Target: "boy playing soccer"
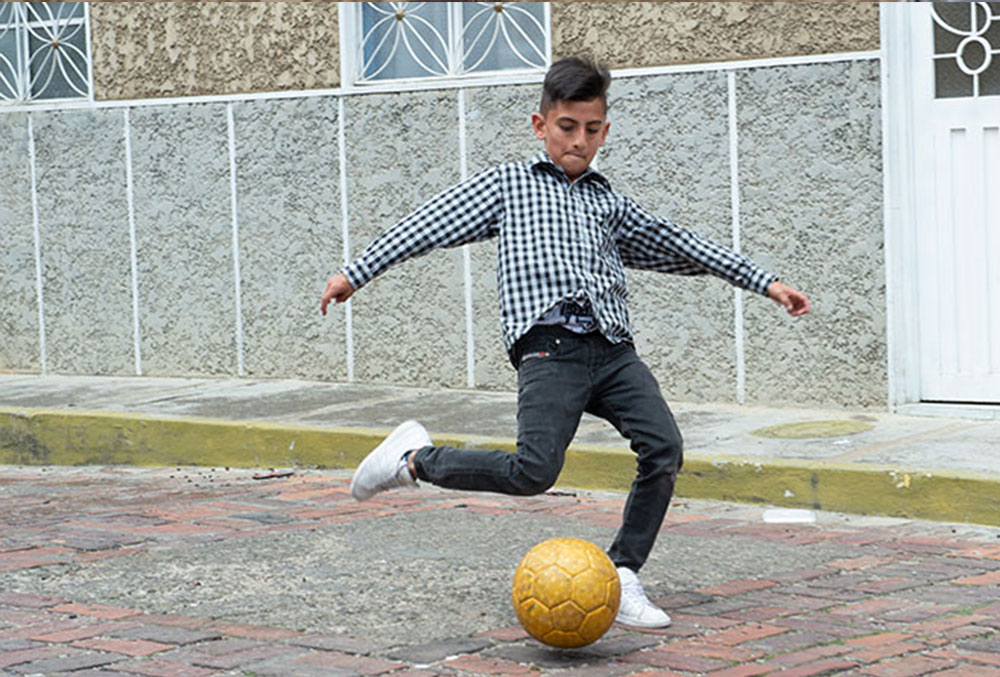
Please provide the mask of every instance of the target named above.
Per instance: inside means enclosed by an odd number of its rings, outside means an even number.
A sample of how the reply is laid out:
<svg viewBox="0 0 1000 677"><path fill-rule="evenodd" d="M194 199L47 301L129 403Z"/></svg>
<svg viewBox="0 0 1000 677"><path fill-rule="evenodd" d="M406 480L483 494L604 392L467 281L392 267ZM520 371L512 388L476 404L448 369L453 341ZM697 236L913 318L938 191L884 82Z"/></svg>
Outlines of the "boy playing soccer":
<svg viewBox="0 0 1000 677"><path fill-rule="evenodd" d="M647 559L664 518L682 460L682 439L654 377L635 352L627 311L625 266L685 275L712 274L741 287L771 297L795 317L809 312L809 299L741 255L652 215L616 191L590 164L608 132L606 92L611 79L607 70L587 59L572 56L554 63L545 77L540 111L532 115L533 130L545 149L529 161L494 166L435 197L372 242L358 259L329 279L320 304L324 315L330 302L345 302L355 291L394 264L436 249L498 237L498 280L503 341L518 375L517 452L435 446L421 424L408 420L393 431L356 469L350 491L358 501L393 487L416 486L418 479L448 488L528 495L544 492L555 483L566 453L584 411L605 418L628 440L637 456L637 474L626 502L621 526L608 553L618 569L623 586L618 622L639 627L666 627L670 616L647 600L636 574Z"/></svg>

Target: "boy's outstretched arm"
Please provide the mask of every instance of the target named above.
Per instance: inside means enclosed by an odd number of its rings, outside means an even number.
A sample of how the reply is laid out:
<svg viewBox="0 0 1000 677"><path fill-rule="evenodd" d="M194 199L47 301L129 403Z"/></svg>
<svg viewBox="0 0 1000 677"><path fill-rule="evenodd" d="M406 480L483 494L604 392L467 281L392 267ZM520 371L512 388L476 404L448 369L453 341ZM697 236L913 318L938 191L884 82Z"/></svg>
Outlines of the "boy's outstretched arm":
<svg viewBox="0 0 1000 677"><path fill-rule="evenodd" d="M623 228L618 238L618 248L624 264L630 267L684 275L713 274L739 287L765 295L785 307L791 316L806 315L810 310L810 301L804 293L778 281L777 276L760 268L746 256L703 238L688 230L677 226L668 220L653 215L626 197L623 201L622 223Z"/></svg>
<svg viewBox="0 0 1000 677"><path fill-rule="evenodd" d="M767 287L767 294L769 298L784 306L789 314L793 316L799 316L807 314L810 310L810 303L808 297L803 293L793 288L778 281L774 281Z"/></svg>
<svg viewBox="0 0 1000 677"><path fill-rule="evenodd" d="M493 167L479 173L467 180L440 193L386 231L368 245L362 254L329 279L321 299L321 311L324 316L331 301L344 302L372 279L390 267L410 258L422 255L440 247L451 247L483 240L496 235L503 208L499 190L499 168Z"/></svg>
<svg viewBox="0 0 1000 677"><path fill-rule="evenodd" d="M337 303L342 303L348 300L353 294L355 289L347 279L343 273L337 273L327 280L326 288L321 297L321 311L323 315L327 315L327 308L331 300Z"/></svg>

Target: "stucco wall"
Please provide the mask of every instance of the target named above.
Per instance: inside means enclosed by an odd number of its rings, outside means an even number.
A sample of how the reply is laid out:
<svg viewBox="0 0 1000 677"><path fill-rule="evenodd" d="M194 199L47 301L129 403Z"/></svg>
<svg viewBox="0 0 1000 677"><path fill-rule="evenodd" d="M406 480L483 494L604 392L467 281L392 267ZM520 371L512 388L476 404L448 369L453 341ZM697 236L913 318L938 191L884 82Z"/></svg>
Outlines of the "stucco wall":
<svg viewBox="0 0 1000 677"><path fill-rule="evenodd" d="M28 115L19 113L0 116L0 186L0 242L5 243L0 248L0 316L0 370L37 372L41 366L34 246L28 137Z"/></svg>
<svg viewBox="0 0 1000 677"><path fill-rule="evenodd" d="M555 57L587 52L616 68L873 50L879 47L878 3L858 2L553 2L552 7L552 40Z"/></svg>
<svg viewBox="0 0 1000 677"><path fill-rule="evenodd" d="M358 256L373 238L435 194L459 181L459 164L456 92L421 92L350 97L345 100L349 200L352 256ZM367 382L460 387L466 384L465 297L460 249L438 250L395 268L369 283L352 299L356 377Z"/></svg>
<svg viewBox="0 0 1000 677"><path fill-rule="evenodd" d="M151 375L186 374L232 374L236 372L235 304L226 109L223 104L139 108L131 113L135 208L142 361L144 373Z"/></svg>
<svg viewBox="0 0 1000 677"><path fill-rule="evenodd" d="M238 201L241 287L245 374L250 376L297 377L337 380L347 379L344 319L343 312L322 317L319 311L319 297L332 267L343 258L337 101L333 96L318 98L254 101L233 105Z"/></svg>
<svg viewBox="0 0 1000 677"><path fill-rule="evenodd" d="M95 99L99 100L327 88L339 86L339 39L336 2L95 2L90 5Z"/></svg>
<svg viewBox="0 0 1000 677"><path fill-rule="evenodd" d="M341 84L337 3L317 2L97 2L91 4L91 29L95 98L99 100L329 88ZM781 56L818 54L877 49L880 39L877 3L827 2L553 2L552 7L552 43L555 56L590 52L614 68L621 68Z"/></svg>
<svg viewBox="0 0 1000 677"><path fill-rule="evenodd" d="M610 137L597 162L614 186L651 209L722 244L731 244L728 81L734 77L739 147L742 250L812 296L814 314L793 321L765 298L745 294L746 394L751 403L884 406L886 398L885 292L883 278L879 77L877 60L618 78L611 87ZM348 354L345 308L318 316L318 296L325 280L343 262L338 107L343 103L350 254L355 257L378 233L460 177L459 91L447 90L233 102L244 372L248 375L346 380L350 359L358 382L466 386L465 282L461 249L439 251L401 265L361 290L352 301L353 353ZM226 103L161 104L130 107L142 368L147 375L237 375L238 358L230 164ZM39 174L38 197L49 372L130 374L134 364L123 107L33 112ZM638 347L672 400L736 400L735 293L721 280L630 272L631 308ZM0 289L9 301L0 310L0 370L41 370L26 113L0 116L0 178L15 190L0 192L0 237L13 244L1 252ZM538 85L469 88L465 93L466 157L469 172L531 155L541 146L530 131L529 114L537 107ZM513 389L514 376L501 346L495 286L495 242L471 246L471 283L476 387Z"/></svg>
<svg viewBox="0 0 1000 677"><path fill-rule="evenodd" d="M755 69L738 74L741 205L744 251L773 267L791 284L811 293L813 312L803 320L793 320L760 304L746 304L748 400L777 404L830 403L848 406L884 406L887 399L886 299L884 257L879 69L876 61Z"/></svg>
<svg viewBox="0 0 1000 677"><path fill-rule="evenodd" d="M132 347L134 342L129 234L124 153L124 124L121 110L48 111L34 116L37 174L45 185L38 192L38 206L47 346L47 365L52 371L97 374L123 374L133 372Z"/></svg>

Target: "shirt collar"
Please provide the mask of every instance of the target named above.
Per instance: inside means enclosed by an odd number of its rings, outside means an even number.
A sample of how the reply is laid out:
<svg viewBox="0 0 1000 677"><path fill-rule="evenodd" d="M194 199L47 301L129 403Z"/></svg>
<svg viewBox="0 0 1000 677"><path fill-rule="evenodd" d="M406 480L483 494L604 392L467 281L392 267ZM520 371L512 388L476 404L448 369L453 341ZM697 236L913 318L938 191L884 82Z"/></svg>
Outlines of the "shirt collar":
<svg viewBox="0 0 1000 677"><path fill-rule="evenodd" d="M551 168L564 177L566 177L565 171L548 156L547 152L543 150L538 152L529 163L532 169L544 166ZM592 167L588 167L582 175L576 181L591 180L596 180L606 188L610 189L610 183L606 178Z"/></svg>

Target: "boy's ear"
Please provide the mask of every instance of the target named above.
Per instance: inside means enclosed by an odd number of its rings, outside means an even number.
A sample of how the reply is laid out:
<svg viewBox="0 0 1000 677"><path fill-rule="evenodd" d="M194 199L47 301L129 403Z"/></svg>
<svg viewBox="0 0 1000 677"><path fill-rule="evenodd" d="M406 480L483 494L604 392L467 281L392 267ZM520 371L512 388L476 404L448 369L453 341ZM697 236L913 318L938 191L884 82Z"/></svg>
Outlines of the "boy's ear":
<svg viewBox="0 0 1000 677"><path fill-rule="evenodd" d="M545 139L545 118L538 112L532 114L531 119L533 131L538 139L543 140Z"/></svg>

